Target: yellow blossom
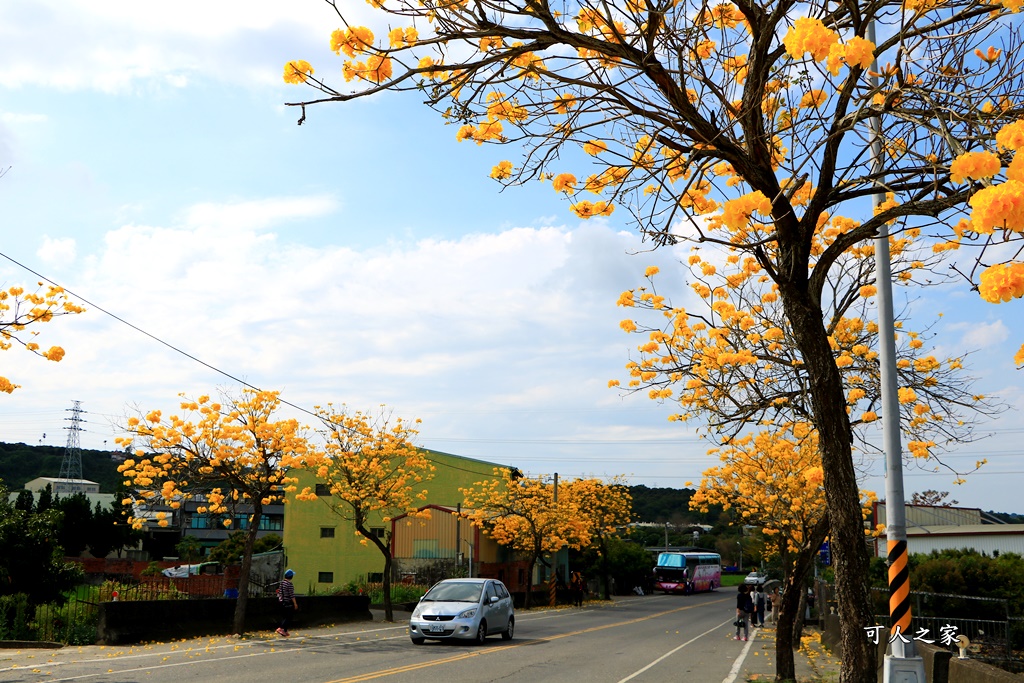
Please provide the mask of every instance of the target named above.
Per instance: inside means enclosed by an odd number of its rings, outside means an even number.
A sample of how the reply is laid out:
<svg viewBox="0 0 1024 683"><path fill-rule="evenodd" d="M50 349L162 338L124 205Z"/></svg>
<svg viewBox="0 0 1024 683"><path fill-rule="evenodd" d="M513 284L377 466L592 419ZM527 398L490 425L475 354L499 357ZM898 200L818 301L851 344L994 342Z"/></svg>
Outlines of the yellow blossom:
<svg viewBox="0 0 1024 683"><path fill-rule="evenodd" d="M1024 262L1014 262L1007 264L998 264L990 267L983 271L980 276L979 293L983 299L991 303L1000 303L1024 296Z"/></svg>
<svg viewBox="0 0 1024 683"><path fill-rule="evenodd" d="M490 176L492 178L500 180L506 179L510 177L512 173L513 167L510 161L504 160L493 167Z"/></svg>
<svg viewBox="0 0 1024 683"><path fill-rule="evenodd" d="M828 57L830 49L840 40L837 33L825 27L823 23L818 19L807 17L801 17L796 20L793 25L787 32L783 40L787 52L793 59L801 59L805 54L810 53L814 61L821 61Z"/></svg>
<svg viewBox="0 0 1024 683"><path fill-rule="evenodd" d="M305 82L308 76L314 73L313 67L306 60L294 60L286 63L284 69L284 82L292 84L296 84Z"/></svg>
<svg viewBox="0 0 1024 683"><path fill-rule="evenodd" d="M992 177L999 173L1001 166L999 158L993 153L985 151L967 152L956 157L950 165L950 180L955 183L963 183L967 178L978 179Z"/></svg>

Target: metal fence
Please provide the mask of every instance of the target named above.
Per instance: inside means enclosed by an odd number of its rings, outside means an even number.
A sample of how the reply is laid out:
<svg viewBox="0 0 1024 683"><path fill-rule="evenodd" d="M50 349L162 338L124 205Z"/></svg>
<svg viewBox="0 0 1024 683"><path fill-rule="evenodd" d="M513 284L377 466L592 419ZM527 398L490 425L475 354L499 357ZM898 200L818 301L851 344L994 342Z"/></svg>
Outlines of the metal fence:
<svg viewBox="0 0 1024 683"><path fill-rule="evenodd" d="M94 644L96 640L96 632L98 617L97 603L86 600L72 599L63 604L54 604L31 605L24 594L0 597L0 640L50 641L74 645Z"/></svg>
<svg viewBox="0 0 1024 683"><path fill-rule="evenodd" d="M172 578L161 576L143 577L141 581L127 577L123 580L107 580L101 585L80 587L63 603L32 605L25 594L20 594L0 597L0 640L52 641L72 645L95 644L100 603L114 600L125 601L199 599L237 597L237 580L229 581L222 575L198 575L184 578ZM277 586L276 582L268 583L255 574L250 581L250 597L272 596Z"/></svg>
<svg viewBox="0 0 1024 683"><path fill-rule="evenodd" d="M917 591L911 591L912 632L903 634L907 638L921 637L941 646L953 648L949 641L953 637L963 634L970 640L972 657L1011 670L1023 669L1013 644L1024 639L1024 619L1010 616L1009 600L1003 599ZM871 588L871 599L875 624L888 625L890 621L889 608L889 590L885 588ZM824 600L823 604L834 610L835 604L834 585L819 583L818 593Z"/></svg>

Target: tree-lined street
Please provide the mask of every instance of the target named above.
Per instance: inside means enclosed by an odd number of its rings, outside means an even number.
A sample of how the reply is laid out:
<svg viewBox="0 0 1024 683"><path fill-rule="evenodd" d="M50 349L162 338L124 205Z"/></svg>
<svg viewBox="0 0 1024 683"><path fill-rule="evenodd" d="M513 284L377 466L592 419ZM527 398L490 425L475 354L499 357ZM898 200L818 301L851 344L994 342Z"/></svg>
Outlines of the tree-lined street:
<svg viewBox="0 0 1024 683"><path fill-rule="evenodd" d="M401 683L424 680L480 682L511 680L579 682L643 680L648 683L688 680L711 681L745 680L743 673L748 664L764 667L767 642L757 636L747 643L732 640L733 590L725 589L713 593L690 596L650 596L626 598L582 609L519 611L516 638L509 643L493 637L483 646L441 643L412 646L402 622L391 624L378 621L307 630L297 624L292 639L257 636L245 641L219 637L150 645L29 650L0 652L0 678L6 681L100 681L116 683L213 679L226 683L258 681L289 681L297 683L350 683L373 680Z"/></svg>

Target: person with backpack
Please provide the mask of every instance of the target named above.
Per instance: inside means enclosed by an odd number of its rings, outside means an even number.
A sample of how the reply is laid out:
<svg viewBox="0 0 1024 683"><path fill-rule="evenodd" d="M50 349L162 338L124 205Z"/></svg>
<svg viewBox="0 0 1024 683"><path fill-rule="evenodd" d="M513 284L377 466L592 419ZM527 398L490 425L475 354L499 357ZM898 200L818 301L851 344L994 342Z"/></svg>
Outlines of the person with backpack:
<svg viewBox="0 0 1024 683"><path fill-rule="evenodd" d="M753 599L755 610L752 618L752 622L754 626L764 627L765 623L766 597L763 584L758 584Z"/></svg>
<svg viewBox="0 0 1024 683"><path fill-rule="evenodd" d="M736 620L734 623L736 627L736 634L733 640L738 640L747 641L749 636L749 618L754 609L754 604L749 593L749 586L745 584L739 584L738 591L736 609ZM741 628L743 633L742 637L740 636Z"/></svg>

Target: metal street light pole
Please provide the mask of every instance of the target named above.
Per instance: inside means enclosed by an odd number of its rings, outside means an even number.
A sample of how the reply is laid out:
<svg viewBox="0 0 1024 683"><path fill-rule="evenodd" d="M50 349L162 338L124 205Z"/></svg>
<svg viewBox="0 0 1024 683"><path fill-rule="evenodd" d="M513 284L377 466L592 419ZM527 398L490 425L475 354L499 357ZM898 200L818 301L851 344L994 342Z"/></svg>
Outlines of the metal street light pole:
<svg viewBox="0 0 1024 683"><path fill-rule="evenodd" d="M889 653L884 657L883 683L922 683L925 679L923 660L917 653L913 640L902 635L911 631L911 609L909 595L908 561L903 480L895 330L888 228L883 224L879 229L875 244L876 281L878 310L880 380L882 413L882 427L886 469L886 488L887 559L890 594L890 627L894 632ZM883 149L879 116L871 119L871 135L872 168L877 190L871 197L876 208L885 201L885 191L881 178ZM876 44L875 25L873 20L868 26L868 39ZM870 75L872 90L878 87L878 75ZM873 74L878 74L877 58L872 65Z"/></svg>

